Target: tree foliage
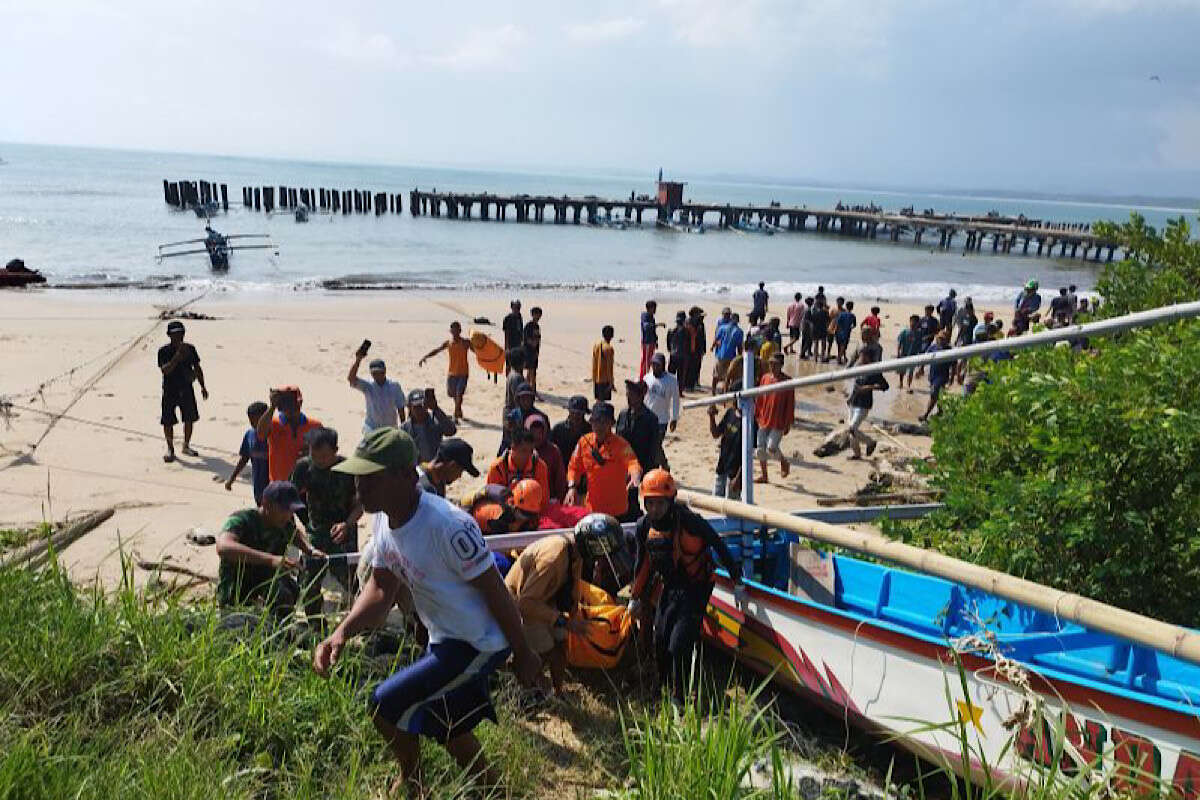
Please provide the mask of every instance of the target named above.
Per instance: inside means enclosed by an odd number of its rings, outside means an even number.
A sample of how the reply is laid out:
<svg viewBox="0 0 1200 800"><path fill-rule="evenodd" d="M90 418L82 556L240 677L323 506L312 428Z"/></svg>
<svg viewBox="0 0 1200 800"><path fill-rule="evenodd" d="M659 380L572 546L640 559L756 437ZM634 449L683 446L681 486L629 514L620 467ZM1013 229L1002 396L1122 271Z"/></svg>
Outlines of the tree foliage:
<svg viewBox="0 0 1200 800"><path fill-rule="evenodd" d="M934 482L946 491L946 510L911 526L895 528L902 537L971 561L1176 623L1196 625L1200 604L1200 324L1183 321L1092 343L1084 352L1065 347L1027 352L989 371L991 379L969 399L949 402L933 425ZM1108 316L1200 297L1200 243L1191 240L1184 220L1172 223L1161 237L1136 216L1128 224L1104 230L1137 254L1104 270L1098 284Z"/></svg>

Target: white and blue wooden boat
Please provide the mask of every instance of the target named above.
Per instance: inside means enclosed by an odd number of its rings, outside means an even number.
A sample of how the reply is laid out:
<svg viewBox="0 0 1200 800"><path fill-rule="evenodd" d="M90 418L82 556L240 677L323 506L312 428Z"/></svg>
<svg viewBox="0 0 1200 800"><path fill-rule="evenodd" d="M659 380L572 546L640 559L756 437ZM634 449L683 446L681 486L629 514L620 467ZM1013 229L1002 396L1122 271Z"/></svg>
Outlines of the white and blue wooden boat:
<svg viewBox="0 0 1200 800"><path fill-rule="evenodd" d="M747 570L748 603L738 608L728 575L720 571L705 622L705 639L728 652L740 663L861 728L886 736L920 755L978 780L986 759L991 782L1018 786L1036 778L1058 753L1067 776L1093 764L1117 792L1171 794L1190 799L1200 795L1200 666L952 581L845 555L821 556L790 531L749 526L739 519L709 519ZM879 509L818 510L801 515L836 522L864 521ZM958 724L971 736L972 754L964 760ZM500 537L510 548L545 533ZM908 514L924 513L927 507L908 507Z"/></svg>

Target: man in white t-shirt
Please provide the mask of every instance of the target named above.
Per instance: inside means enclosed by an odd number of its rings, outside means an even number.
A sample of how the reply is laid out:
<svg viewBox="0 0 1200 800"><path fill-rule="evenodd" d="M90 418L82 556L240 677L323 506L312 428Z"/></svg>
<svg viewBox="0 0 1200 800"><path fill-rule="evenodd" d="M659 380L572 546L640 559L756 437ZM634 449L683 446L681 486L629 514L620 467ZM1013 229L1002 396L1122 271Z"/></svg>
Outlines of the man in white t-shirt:
<svg viewBox="0 0 1200 800"><path fill-rule="evenodd" d="M349 637L383 622L402 581L410 588L416 612L429 632L429 648L422 657L379 684L370 695L373 720L400 765L401 779L413 795L420 788L420 734L437 740L479 783L492 788L497 782L485 760L473 729L484 718L496 720L487 685L488 676L506 661L511 649L516 677L527 687L539 683L542 663L526 642L520 612L498 571L478 526L470 516L441 498L420 490L416 471L417 449L410 436L389 426L367 433L352 457L336 466L337 471L355 475L357 492L365 512L377 513L371 575L345 620L314 650L313 667L319 674L327 676Z"/></svg>
<svg viewBox="0 0 1200 800"><path fill-rule="evenodd" d="M643 378L647 388L644 400L645 405L654 413L658 421L657 464L665 469L669 468L663 445L667 431L675 432L680 413L681 401L678 379L666 370L666 359L662 353L656 353L651 362L651 371Z"/></svg>

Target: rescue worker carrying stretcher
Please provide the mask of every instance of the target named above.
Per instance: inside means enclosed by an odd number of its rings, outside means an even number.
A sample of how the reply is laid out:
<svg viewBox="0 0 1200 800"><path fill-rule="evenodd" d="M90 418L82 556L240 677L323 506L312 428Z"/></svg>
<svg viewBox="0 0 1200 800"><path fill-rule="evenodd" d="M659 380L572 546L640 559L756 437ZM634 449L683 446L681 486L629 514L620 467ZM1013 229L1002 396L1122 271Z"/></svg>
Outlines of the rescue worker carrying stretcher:
<svg viewBox="0 0 1200 800"><path fill-rule="evenodd" d="M654 583L661 580L662 588L653 622L653 642L659 678L669 689L677 703L685 699L692 656L700 635L702 622L715 581L712 548L731 578L738 607L744 606L745 590L731 552L708 522L691 510L676 502L677 486L670 473L661 468L649 471L642 481L641 492L646 513L637 523L637 561L631 591L630 612L639 617L643 602L652 600Z"/></svg>
<svg viewBox="0 0 1200 800"><path fill-rule="evenodd" d="M531 647L549 667L554 694L561 694L566 668L566 641L568 633L587 635L587 625L579 606L579 583L582 579L596 584L604 570L627 574L628 568L624 531L612 515L592 513L580 520L570 534L545 536L523 550L506 577L506 583L521 610L526 637Z"/></svg>

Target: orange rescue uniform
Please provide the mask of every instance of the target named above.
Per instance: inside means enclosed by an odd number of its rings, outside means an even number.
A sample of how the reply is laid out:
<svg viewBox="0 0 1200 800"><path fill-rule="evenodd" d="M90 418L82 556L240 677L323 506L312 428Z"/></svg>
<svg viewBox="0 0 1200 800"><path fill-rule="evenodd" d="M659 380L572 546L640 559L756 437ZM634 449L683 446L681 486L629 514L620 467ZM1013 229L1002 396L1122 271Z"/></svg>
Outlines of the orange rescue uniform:
<svg viewBox="0 0 1200 800"><path fill-rule="evenodd" d="M541 486L543 493L543 502L541 511L545 511L551 497L549 474L546 462L537 456L536 452L532 454L530 460L523 469L518 468L513 464L510 450L493 462L487 473L487 483L492 484L513 487L521 480L532 478Z"/></svg>
<svg viewBox="0 0 1200 800"><path fill-rule="evenodd" d="M619 518L628 511L628 500L627 487L629 478L640 474L640 465L632 448L626 440L617 434L611 434L603 444L597 444L595 433L590 432L581 437L569 462L567 472L568 485L575 486L585 474L587 479L585 506L589 511L609 514Z"/></svg>

